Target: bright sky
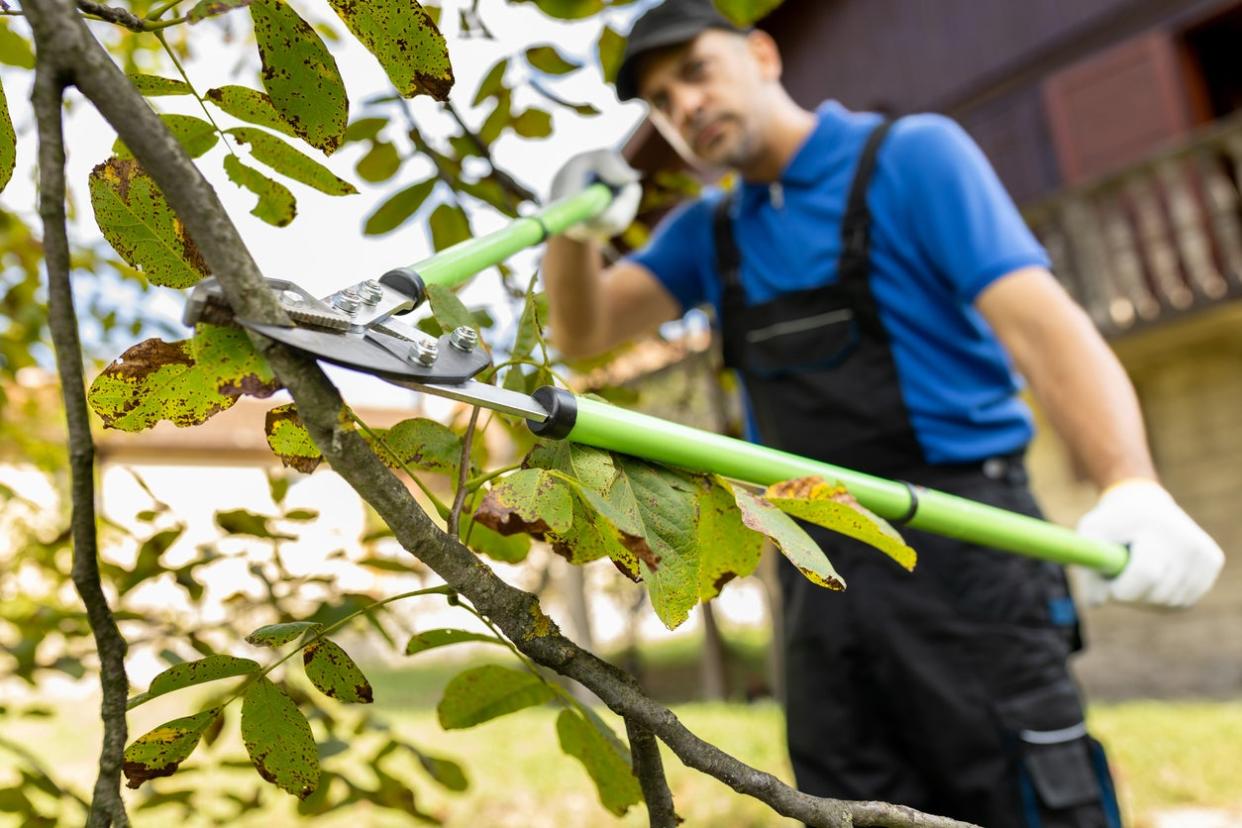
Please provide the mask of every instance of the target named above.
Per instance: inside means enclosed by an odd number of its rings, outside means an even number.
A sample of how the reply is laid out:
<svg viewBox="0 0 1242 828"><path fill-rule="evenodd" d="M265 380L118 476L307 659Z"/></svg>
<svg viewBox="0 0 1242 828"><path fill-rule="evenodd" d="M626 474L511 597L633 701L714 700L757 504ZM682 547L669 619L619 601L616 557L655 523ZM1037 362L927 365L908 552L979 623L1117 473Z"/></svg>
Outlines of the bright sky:
<svg viewBox="0 0 1242 828"><path fill-rule="evenodd" d="M624 33L636 13L652 3L642 2L607 11L592 20L570 23L547 18L532 4L510 5L499 0L483 0L480 10L497 40L459 37L457 9L470 6L466 0L444 0L442 19L456 78L452 99L472 127L481 124L490 109L489 103L472 112L469 106L481 76L505 55L517 55L530 44L551 43L587 68L566 77L540 76L540 83L565 99L593 103L602 114L588 119L550 103L531 90L515 91L515 112L531 104L554 112L554 132L550 138L533 142L508 133L494 144L495 160L537 193L545 193L553 173L567 156L582 149L619 145L643 116L639 104L620 104L599 74L593 48L603 22ZM275 175L296 194L299 215L289 227L275 228L249 215L256 198L227 180L220 163L226 152L221 144L196 161L215 187L266 276L296 280L315 295L324 295L341 286L423 258L432 252L425 220L438 201L430 198L416 218L384 237L364 237L360 231L364 220L388 195L429 176L431 167L423 161L407 162L396 178L375 186L359 179L352 169L369 145L352 143L327 159L300 143L296 145L360 188L361 194L335 198ZM244 40L249 36L248 14L240 11L196 25L188 32L194 51L185 69L199 92L233 82L257 88L258 49ZM100 238L84 186L91 169L110 155L115 133L87 102L75 93L66 131L68 138L68 178L77 212L70 233L84 243ZM392 104L367 107L363 102L391 89L379 64L323 4L296 0L292 3L306 19L328 21L342 38L329 45L350 91L350 120L369 114L397 115ZM0 74L19 135L18 169L0 201L37 227L33 161L37 153L28 99L32 73L4 67ZM348 398L359 404L409 404L412 393L365 377L334 372ZM146 312L167 319L178 330L184 293L161 289L146 296ZM452 123L429 97L411 101L416 120L428 136L452 129ZM480 305L501 294L497 277L488 274L466 288L462 295L468 306ZM151 100L159 111L203 116L191 97L159 97ZM504 219L479 212L474 217L476 234L503 226ZM521 59L512 62L506 80L515 87L531 69ZM536 253L515 257L519 277L531 274ZM492 335L503 339L504 324L512 324L502 306L495 310L502 328ZM121 301L138 299L131 287L112 289ZM152 73L176 77L171 65L146 67ZM387 134L404 151L397 121ZM232 119L212 109L221 126L237 125ZM17 31L29 32L23 20L8 18ZM92 29L105 36L108 24L95 23ZM245 149L236 150L243 161L249 161Z"/></svg>

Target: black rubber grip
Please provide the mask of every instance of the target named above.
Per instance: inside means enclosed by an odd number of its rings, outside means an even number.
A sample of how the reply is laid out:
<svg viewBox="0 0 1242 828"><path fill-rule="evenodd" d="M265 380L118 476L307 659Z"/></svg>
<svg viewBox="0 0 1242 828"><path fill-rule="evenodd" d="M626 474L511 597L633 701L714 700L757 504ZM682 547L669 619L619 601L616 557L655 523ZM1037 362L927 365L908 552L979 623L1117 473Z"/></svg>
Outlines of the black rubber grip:
<svg viewBox="0 0 1242 828"><path fill-rule="evenodd" d="M549 418L541 423L528 419L527 424L532 433L548 439L563 439L571 432L576 422L577 410L576 397L568 390L551 386L542 386L535 391L532 396L549 414Z"/></svg>
<svg viewBox="0 0 1242 828"><path fill-rule="evenodd" d="M408 268L396 268L385 273L379 279L380 283L409 297L416 307L421 304L426 294L425 284L418 273Z"/></svg>

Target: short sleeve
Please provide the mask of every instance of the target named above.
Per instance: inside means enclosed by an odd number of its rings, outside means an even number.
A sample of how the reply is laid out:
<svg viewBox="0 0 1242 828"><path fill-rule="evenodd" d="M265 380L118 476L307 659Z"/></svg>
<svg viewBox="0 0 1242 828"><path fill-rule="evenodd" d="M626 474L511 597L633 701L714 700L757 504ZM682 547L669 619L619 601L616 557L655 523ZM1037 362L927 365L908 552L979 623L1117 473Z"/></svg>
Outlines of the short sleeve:
<svg viewBox="0 0 1242 828"><path fill-rule="evenodd" d="M680 304L683 312L706 302L704 258L712 256L711 235L711 207L705 199L698 199L675 209L660 222L647 245L640 250L628 255L626 259L642 266L651 272Z"/></svg>
<svg viewBox="0 0 1242 828"><path fill-rule="evenodd" d="M907 207L906 219L912 236L934 267L950 281L957 296L966 304L972 303L981 291L998 278L1017 269L1030 266L1050 266L1047 254L1028 227L981 149L957 123L943 116L923 114L903 118L896 124L888 147Z"/></svg>

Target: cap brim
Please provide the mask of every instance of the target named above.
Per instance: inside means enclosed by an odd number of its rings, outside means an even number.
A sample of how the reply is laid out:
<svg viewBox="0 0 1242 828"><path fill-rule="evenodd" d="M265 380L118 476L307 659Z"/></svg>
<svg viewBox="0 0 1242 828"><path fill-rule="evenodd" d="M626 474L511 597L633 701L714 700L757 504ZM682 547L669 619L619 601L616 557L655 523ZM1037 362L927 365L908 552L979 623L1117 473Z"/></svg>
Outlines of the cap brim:
<svg viewBox="0 0 1242 828"><path fill-rule="evenodd" d="M639 97L637 74L638 63L642 57L654 50L686 43L713 26L703 21L684 21L681 25L669 26L645 38L643 43L632 52L626 54L618 70L615 82L618 98L623 101L631 100Z"/></svg>

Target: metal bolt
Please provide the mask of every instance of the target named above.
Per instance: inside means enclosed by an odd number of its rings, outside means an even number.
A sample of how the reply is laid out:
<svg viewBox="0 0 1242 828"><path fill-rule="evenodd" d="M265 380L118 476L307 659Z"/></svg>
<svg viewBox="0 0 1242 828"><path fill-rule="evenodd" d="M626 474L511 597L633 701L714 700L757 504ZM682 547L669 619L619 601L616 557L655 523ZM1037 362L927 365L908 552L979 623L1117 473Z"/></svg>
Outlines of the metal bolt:
<svg viewBox="0 0 1242 828"><path fill-rule="evenodd" d="M421 339L416 339L411 344L409 355L410 360L426 366L432 365L435 361L438 355L438 346L435 340L429 339L425 340Z"/></svg>
<svg viewBox="0 0 1242 828"><path fill-rule="evenodd" d="M364 281L357 286L357 292L362 301L368 305L375 305L382 299L384 294L383 289L379 282L373 279Z"/></svg>
<svg viewBox="0 0 1242 828"><path fill-rule="evenodd" d="M472 351L476 346L478 342L478 336L476 331L472 328L468 326L460 326L453 330L450 336L450 344L457 349L467 353Z"/></svg>
<svg viewBox="0 0 1242 828"><path fill-rule="evenodd" d="M342 290L333 297L333 305L348 314L355 314L360 307L360 303L356 293L348 290Z"/></svg>

